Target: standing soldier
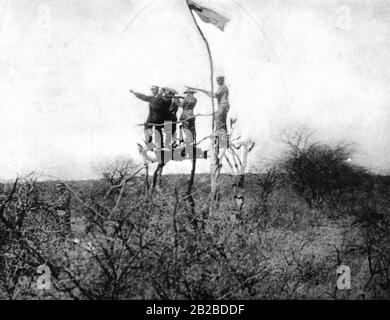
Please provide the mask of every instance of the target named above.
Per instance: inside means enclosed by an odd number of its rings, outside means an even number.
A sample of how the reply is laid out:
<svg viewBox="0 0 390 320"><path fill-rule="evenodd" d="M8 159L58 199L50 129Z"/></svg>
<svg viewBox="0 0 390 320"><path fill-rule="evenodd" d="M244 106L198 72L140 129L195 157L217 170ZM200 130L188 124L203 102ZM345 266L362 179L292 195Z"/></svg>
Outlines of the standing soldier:
<svg viewBox="0 0 390 320"><path fill-rule="evenodd" d="M163 108L163 100L162 95L159 91L159 86L151 86L152 95L146 95L139 93L135 92L134 90L130 90L136 97L144 101L149 102L149 114L144 127L146 144L152 142L153 138L153 127L160 133L160 137L162 137L161 132L162 134L162 126L164 121ZM156 126L153 124L159 124Z"/></svg>
<svg viewBox="0 0 390 320"><path fill-rule="evenodd" d="M194 96L194 93L196 93L196 91L191 89L188 89L183 93L187 95L186 96L184 100L182 102L181 106L183 110L181 114L180 119L182 121L181 130L181 136L184 129L188 130L190 131L192 135L191 139L185 139L189 142L193 142L196 141L195 117L193 112L195 105L196 107L197 100Z"/></svg>
<svg viewBox="0 0 390 320"><path fill-rule="evenodd" d="M218 103L218 109L216 113L216 129L218 132L221 128L227 133L227 114L230 108L229 99L229 90L225 83L225 79L224 76L218 76L216 79L219 87L216 93L214 93L213 98L216 98ZM204 93L211 97L213 92L207 90L190 87L186 87L189 89L193 89Z"/></svg>
<svg viewBox="0 0 390 320"><path fill-rule="evenodd" d="M61 220L61 224L62 224L65 235L71 235L71 212L70 208L71 200L71 196L69 192L63 183L60 183L56 185L56 189L58 196L54 206L55 209L57 214Z"/></svg>
<svg viewBox="0 0 390 320"><path fill-rule="evenodd" d="M216 130L223 129L227 132L227 114L230 108L229 99L229 90L225 83L225 79L223 76L219 76L215 79L217 79L217 84L220 86L215 94L215 98L217 98L218 103L218 107L216 121ZM211 96L211 92L210 91L209 96Z"/></svg>
<svg viewBox="0 0 390 320"><path fill-rule="evenodd" d="M218 157L221 157L228 147L229 145L229 138L227 132L227 115L230 108L229 99L229 90L225 83L225 80L224 76L218 76L216 79L219 86L217 92L212 95L212 92L206 90L190 87L186 87L189 89L193 89L204 93L213 98L216 98L218 103L218 107L217 111L215 115L215 135L219 137L220 145L220 149Z"/></svg>
<svg viewBox="0 0 390 320"><path fill-rule="evenodd" d="M175 89L164 87L163 89L164 95L163 93L163 98L166 104L164 108L165 111L166 109L166 115L164 120L171 122L171 126L170 130L171 138L167 136L167 141L172 141L173 143L171 144L175 145L175 142L173 138L175 134L177 125L177 116L176 114L179 108L180 104L179 97L176 96L177 92ZM170 133L166 132L164 132L168 135Z"/></svg>

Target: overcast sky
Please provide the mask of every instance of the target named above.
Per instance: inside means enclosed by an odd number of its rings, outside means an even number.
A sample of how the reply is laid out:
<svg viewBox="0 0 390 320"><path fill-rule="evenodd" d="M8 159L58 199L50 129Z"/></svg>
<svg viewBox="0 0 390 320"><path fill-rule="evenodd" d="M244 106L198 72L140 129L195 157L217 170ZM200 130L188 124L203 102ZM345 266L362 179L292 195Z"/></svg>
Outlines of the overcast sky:
<svg viewBox="0 0 390 320"><path fill-rule="evenodd" d="M207 53L183 0L93 0L0 0L0 179L7 179L35 170L44 178L85 179L96 177L99 164L121 156L138 158L136 142L142 138L143 130L139 125L147 118L147 104L136 99L128 92L130 88L147 93L152 84L174 87L181 92L186 85L210 88ZM217 72L225 75L231 94L231 115L238 117L242 134L255 140L257 144L250 163L263 163L278 156L280 149L280 133L284 128L305 125L316 130L318 139L330 142L342 141L355 143L356 155L352 160L377 172L390 173L390 65L390 3L383 1L254 0L210 0L198 2L208 5L231 19L224 33L210 25L201 25L211 45ZM197 121L198 138L210 133L210 119L200 117ZM210 102L204 95L198 94L197 112L210 113ZM187 172L190 163L168 163L166 172ZM208 171L207 160L198 161L199 171Z"/></svg>

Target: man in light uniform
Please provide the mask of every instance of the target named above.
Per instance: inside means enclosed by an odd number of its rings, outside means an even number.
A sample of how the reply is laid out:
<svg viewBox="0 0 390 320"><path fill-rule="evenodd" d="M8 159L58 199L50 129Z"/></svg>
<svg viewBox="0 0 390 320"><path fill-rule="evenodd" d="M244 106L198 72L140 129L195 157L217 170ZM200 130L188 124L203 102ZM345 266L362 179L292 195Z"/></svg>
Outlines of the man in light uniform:
<svg viewBox="0 0 390 320"><path fill-rule="evenodd" d="M227 114L230 108L229 99L229 90L225 83L225 76L218 76L216 79L219 86L217 92L213 94L213 98L216 98L218 103L218 108L216 114L216 126L215 130L223 129L227 133ZM188 89L200 91L206 94L212 98L212 92L207 90L191 87L187 87Z"/></svg>
<svg viewBox="0 0 390 320"><path fill-rule="evenodd" d="M196 139L195 116L193 111L197 103L197 99L194 97L194 93L196 93L196 91L192 89L188 89L183 92L187 95L186 96L185 98L182 102L181 106L183 110L181 114L180 119L182 122L181 129L181 135L183 132L183 130L187 130L191 133L192 137L189 137L192 139L186 139L187 142L191 143L196 140Z"/></svg>
<svg viewBox="0 0 390 320"><path fill-rule="evenodd" d="M219 86L217 92L212 95L211 91L206 90L187 86L187 88L203 92L209 96L217 99L218 105L215 117L215 135L219 137L220 141L220 149L219 156L220 158L228 147L229 143L227 133L227 115L230 108L229 97L229 90L225 83L225 76L219 76L216 78L218 86Z"/></svg>

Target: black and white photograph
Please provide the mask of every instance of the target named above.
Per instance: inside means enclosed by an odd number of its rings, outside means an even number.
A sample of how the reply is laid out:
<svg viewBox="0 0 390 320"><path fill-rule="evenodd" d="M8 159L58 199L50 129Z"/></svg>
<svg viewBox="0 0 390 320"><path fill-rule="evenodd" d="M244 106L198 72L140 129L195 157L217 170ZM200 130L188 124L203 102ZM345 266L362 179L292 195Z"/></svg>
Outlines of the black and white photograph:
<svg viewBox="0 0 390 320"><path fill-rule="evenodd" d="M197 317L206 315L242 318L248 309L244 301L293 300L390 300L390 2L385 0L5 0L0 0L0 300L122 300L143 302L142 313L146 319Z"/></svg>

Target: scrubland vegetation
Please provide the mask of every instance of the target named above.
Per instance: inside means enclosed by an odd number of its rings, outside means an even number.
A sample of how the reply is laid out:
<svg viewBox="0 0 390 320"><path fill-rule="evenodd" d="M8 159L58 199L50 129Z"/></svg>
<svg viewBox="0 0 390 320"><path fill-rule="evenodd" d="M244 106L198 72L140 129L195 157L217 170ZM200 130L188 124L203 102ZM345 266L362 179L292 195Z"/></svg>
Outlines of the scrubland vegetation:
<svg viewBox="0 0 390 320"><path fill-rule="evenodd" d="M234 201L230 176L223 175L222 198L217 209L209 211L209 175L196 175L193 190L194 209L187 200L184 188L188 175L163 175L162 187L152 191L146 189L144 176L131 176L138 168L134 162L118 163L104 168L101 181L66 182L72 196L72 235L64 233L61 219L51 205L55 197L55 182L38 182L30 176L0 186L0 298L5 299L384 299L390 298L390 184L388 178L375 175L351 163L352 152L348 146L316 143L301 138L285 141L288 148L280 159L261 171L252 170L245 176L244 203L240 211ZM351 268L351 290L337 290L337 267L343 264ZM42 290L37 289L37 267L44 264L51 269L51 289ZM120 184L124 177L128 177L127 183Z"/></svg>

